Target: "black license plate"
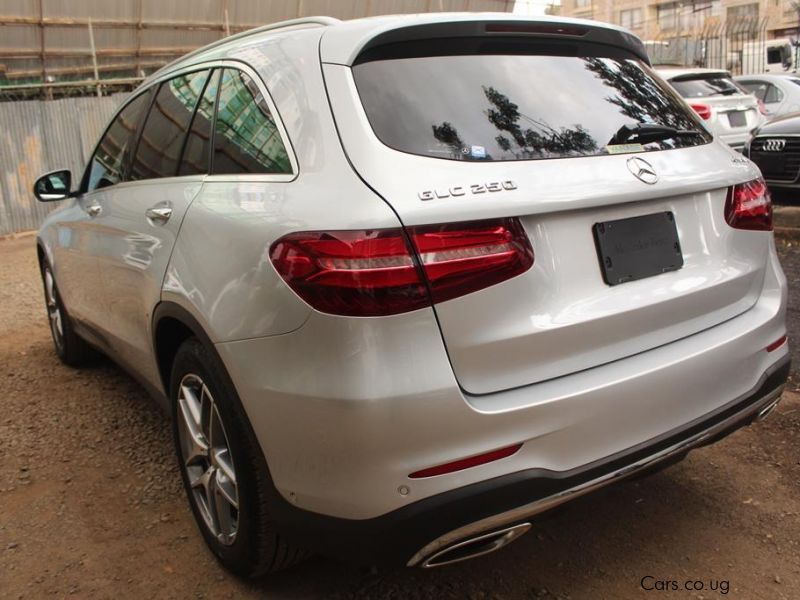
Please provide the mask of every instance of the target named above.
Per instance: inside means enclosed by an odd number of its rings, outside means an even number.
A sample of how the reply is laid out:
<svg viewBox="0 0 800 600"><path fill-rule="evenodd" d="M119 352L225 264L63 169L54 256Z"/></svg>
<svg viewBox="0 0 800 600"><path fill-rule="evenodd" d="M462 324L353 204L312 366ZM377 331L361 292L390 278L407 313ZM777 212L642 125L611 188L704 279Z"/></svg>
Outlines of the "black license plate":
<svg viewBox="0 0 800 600"><path fill-rule="evenodd" d="M600 223L596 223L593 227L594 236L604 281L609 285L615 285L652 276L666 272L678 270L683 266L683 258L673 213L668 211L654 214Z"/></svg>
<svg viewBox="0 0 800 600"><path fill-rule="evenodd" d="M743 127L747 125L746 116L746 111L736 111L728 113L728 117L729 121L731 127Z"/></svg>

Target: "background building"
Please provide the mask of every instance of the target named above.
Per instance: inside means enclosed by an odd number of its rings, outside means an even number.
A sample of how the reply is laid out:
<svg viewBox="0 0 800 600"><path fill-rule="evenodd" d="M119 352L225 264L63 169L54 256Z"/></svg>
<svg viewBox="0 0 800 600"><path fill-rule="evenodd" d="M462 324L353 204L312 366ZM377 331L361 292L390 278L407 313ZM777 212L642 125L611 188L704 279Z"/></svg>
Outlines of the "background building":
<svg viewBox="0 0 800 600"><path fill-rule="evenodd" d="M515 0L0 0L0 101L36 97L48 98L97 92L104 94L132 89L143 77L183 54L227 35L269 23L310 15L323 15L346 19L383 14L446 11L488 11L509 12L514 9Z"/></svg>
<svg viewBox="0 0 800 600"><path fill-rule="evenodd" d="M652 40L701 34L710 29L724 26L764 30L768 38L798 36L800 4L791 0L569 0L561 0L561 14L569 16L599 20L622 25L632 30L644 40Z"/></svg>

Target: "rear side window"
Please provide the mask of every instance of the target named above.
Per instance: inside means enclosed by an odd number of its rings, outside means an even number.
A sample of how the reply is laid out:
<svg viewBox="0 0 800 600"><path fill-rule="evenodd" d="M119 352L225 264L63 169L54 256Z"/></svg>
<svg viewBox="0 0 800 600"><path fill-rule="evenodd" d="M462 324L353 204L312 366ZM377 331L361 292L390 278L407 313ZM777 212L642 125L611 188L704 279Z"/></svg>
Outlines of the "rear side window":
<svg viewBox="0 0 800 600"><path fill-rule="evenodd" d="M129 179L136 180L176 176L183 145L195 107L201 95L208 75L208 71L199 71L181 75L161 84L142 131L131 167Z"/></svg>
<svg viewBox="0 0 800 600"><path fill-rule="evenodd" d="M186 143L179 171L179 175L202 174L207 173L211 146L213 117L220 75L221 71L218 69L213 72L207 84L200 102L195 113Z"/></svg>
<svg viewBox="0 0 800 600"><path fill-rule="evenodd" d="M736 84L729 76L722 74L704 74L700 75L684 76L669 81L684 98L695 98L741 94L742 90Z"/></svg>
<svg viewBox="0 0 800 600"><path fill-rule="evenodd" d="M768 86L769 84L761 82L753 81L740 81L739 84L742 87L747 91L752 94L758 99L763 101L767 93Z"/></svg>
<svg viewBox="0 0 800 600"><path fill-rule="evenodd" d="M113 185L121 181L126 153L131 146L143 114L150 101L151 93L145 92L132 100L122 109L107 130L100 142L90 162L88 181L86 190L90 191Z"/></svg>
<svg viewBox="0 0 800 600"><path fill-rule="evenodd" d="M215 126L212 174L261 174L292 173L291 163L274 118L259 88L248 75L237 69L224 69L219 95Z"/></svg>
<svg viewBox="0 0 800 600"><path fill-rule="evenodd" d="M483 46L457 40L438 40L437 48L397 44L359 60L352 70L360 98L375 134L385 145L412 154L455 160L488 161L527 160L599 155L628 151L657 150L701 144L711 140L679 98L652 75L648 67L631 55L590 44L565 44L510 41L505 45L495 39ZM612 140L622 126L640 123L659 124L700 133L661 140L628 150Z"/></svg>

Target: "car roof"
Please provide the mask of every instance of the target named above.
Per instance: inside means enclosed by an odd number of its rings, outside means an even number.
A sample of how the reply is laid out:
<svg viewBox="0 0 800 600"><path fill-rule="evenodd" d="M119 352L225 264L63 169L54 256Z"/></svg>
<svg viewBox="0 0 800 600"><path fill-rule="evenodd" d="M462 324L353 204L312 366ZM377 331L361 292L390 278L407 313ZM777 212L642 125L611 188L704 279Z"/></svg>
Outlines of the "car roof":
<svg viewBox="0 0 800 600"><path fill-rule="evenodd" d="M316 41L321 35L320 54L321 62L351 65L362 51L372 45L402 41L481 35L527 36L532 35L549 39L567 39L603 43L625 48L649 64L649 59L643 44L634 34L619 26L587 20L562 17L531 17L508 13L439 13L388 15L342 21L328 17L306 17L272 24L242 32L200 48L169 64L147 78L145 84L169 73L202 62L224 58L228 53L236 50L243 44L253 44L276 35L308 35L310 41ZM497 24L497 31L489 31L486 24ZM314 35L308 29L315 29Z"/></svg>
<svg viewBox="0 0 800 600"><path fill-rule="evenodd" d="M711 74L730 76L729 72L723 69L699 68L676 68L678 67L660 68L657 67L656 70L661 76L667 79L681 78L685 76Z"/></svg>
<svg viewBox="0 0 800 600"><path fill-rule="evenodd" d="M770 73L766 74L758 74L738 75L733 78L737 81L748 80L760 80L776 82L777 81L784 81L790 78L800 79L800 74L796 73Z"/></svg>

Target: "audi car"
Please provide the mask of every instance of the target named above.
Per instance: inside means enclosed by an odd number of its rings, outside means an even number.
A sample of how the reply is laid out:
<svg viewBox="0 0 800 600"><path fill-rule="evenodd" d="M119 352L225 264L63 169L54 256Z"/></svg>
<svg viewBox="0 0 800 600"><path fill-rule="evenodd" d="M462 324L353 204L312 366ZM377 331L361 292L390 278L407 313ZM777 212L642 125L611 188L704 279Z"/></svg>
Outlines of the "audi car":
<svg viewBox="0 0 800 600"><path fill-rule="evenodd" d="M782 197L789 199L800 192L800 113L777 118L758 129L747 145L745 151L752 161L758 165L771 190Z"/></svg>
<svg viewBox="0 0 800 600"><path fill-rule="evenodd" d="M133 374L164 408L171 422L180 472L201 536L223 565L242 576L255 577L290 566L312 552L359 562L436 567L495 551L527 532L542 512L631 475L662 467L766 415L778 401L790 367L785 320L787 290L773 241L771 199L757 166L733 150L652 70L642 42L623 28L588 21L493 14L435 14L347 20L307 18L266 26L232 36L189 54L149 77L123 102L100 138L83 173L52 171L37 180L33 192L40 201L62 203L42 224L36 242L55 351L65 364L78 367L102 351Z"/></svg>

